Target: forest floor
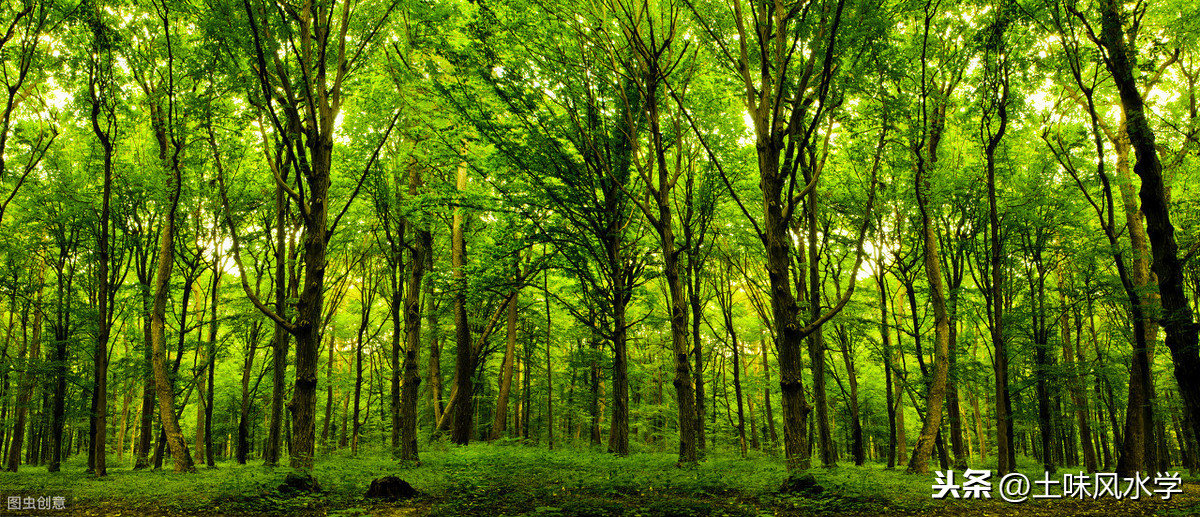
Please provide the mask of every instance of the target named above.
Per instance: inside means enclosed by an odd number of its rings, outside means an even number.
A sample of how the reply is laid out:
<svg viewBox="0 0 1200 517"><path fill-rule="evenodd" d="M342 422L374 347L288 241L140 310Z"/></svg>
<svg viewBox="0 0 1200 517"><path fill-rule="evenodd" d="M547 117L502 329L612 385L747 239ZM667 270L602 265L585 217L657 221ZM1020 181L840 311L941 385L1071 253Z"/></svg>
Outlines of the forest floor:
<svg viewBox="0 0 1200 517"><path fill-rule="evenodd" d="M989 501L932 499L935 475L910 475L875 464L810 470L823 490L815 496L779 492L786 475L781 459L753 452L746 460L729 453L712 453L697 466L678 468L671 453L638 453L622 459L594 450L549 450L499 442L459 448L440 446L423 453L421 466L400 466L381 452L365 452L358 458L336 455L319 459L313 473L324 491L318 494L287 494L279 489L289 469L219 462L218 468L199 468L196 474L177 475L167 471L133 471L115 461L104 479L87 474L79 455L65 464L62 472L50 475L44 467L22 467L20 473L0 472L0 515L143 516L397 516L738 517L826 515L855 516L900 515L1006 516L1093 515L1097 516L1146 515L1179 516L1200 515L1200 482L1185 475L1181 493L1167 499L1144 497L1139 500L1094 499L1030 500L1020 504L1002 501L997 490ZM385 502L364 498L372 479L391 475L407 480L420 494L407 501ZM12 499L63 497L64 510L10 510ZM1043 477L1032 465L1020 465L1032 480Z"/></svg>

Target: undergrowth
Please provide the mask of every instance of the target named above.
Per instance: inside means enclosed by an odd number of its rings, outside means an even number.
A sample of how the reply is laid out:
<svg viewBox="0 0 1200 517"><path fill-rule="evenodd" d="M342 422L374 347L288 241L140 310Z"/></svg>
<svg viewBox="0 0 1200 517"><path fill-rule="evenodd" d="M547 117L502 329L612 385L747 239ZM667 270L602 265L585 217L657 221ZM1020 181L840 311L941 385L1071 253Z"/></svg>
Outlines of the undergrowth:
<svg viewBox="0 0 1200 517"><path fill-rule="evenodd" d="M762 515L870 515L938 512L947 508L947 502L930 499L933 475L910 475L875 464L809 470L824 491L812 497L778 492L787 474L780 458L755 452L746 458L714 451L700 464L679 467L673 454L656 452L636 453L622 459L595 449L550 450L532 447L479 444L459 448L437 444L422 453L422 465L400 465L385 451L365 451L359 458L339 453L319 459L313 473L324 490L316 494L295 494L278 490L290 468L223 462L216 468L199 467L196 473L180 475L167 471L134 471L116 462L105 479L85 473L83 458L75 457L59 473L49 474L44 467L22 467L21 473L0 473L0 496L65 496L68 508L89 508L91 514L158 515L412 515L634 517L756 517ZM421 493L413 500L387 504L364 498L372 480L390 475L401 477Z"/></svg>

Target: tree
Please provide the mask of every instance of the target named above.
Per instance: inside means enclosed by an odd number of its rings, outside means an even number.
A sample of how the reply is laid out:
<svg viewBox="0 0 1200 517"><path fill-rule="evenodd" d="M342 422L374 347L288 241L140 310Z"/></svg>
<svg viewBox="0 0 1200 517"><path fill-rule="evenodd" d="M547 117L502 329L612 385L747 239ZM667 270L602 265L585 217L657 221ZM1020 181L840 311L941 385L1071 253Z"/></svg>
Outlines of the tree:
<svg viewBox="0 0 1200 517"><path fill-rule="evenodd" d="M296 305L294 322L262 303L242 276L243 289L255 307L297 340L295 390L288 404L292 422L291 466L295 468L312 469L314 453L317 373L328 245L342 217L352 202L396 120L392 120L352 191L346 195L342 209L329 221L335 122L345 100L347 79L372 52L374 40L396 6L395 1L369 7L379 10L369 23L361 23L354 15L368 7L351 10L349 2L339 8L326 0L307 3L299 9L273 1L244 1L242 13L251 37L251 68L259 90L252 101L260 106L274 132L275 153L281 170L288 168L297 186L287 185L281 173L275 173L276 183L299 212L304 232L303 251L304 275ZM237 229L230 227L236 257L238 248ZM356 29L351 47L346 44L352 27Z"/></svg>
<svg viewBox="0 0 1200 517"><path fill-rule="evenodd" d="M858 41L843 33L845 0L830 0L802 9L766 2L753 2L748 11L742 2L733 2L732 23L701 14L705 10L694 1L687 4L715 47L713 52L727 64L739 81L747 112L753 124L761 200L761 216L753 216L736 192L724 167L717 166L743 214L750 221L765 250L770 289L770 301L780 365L785 429L785 456L789 472L809 468L806 422L811 408L804 399L800 344L843 308L855 290L851 282L840 300L827 310L814 308L820 297L809 297L809 320L806 325L797 320L800 309L791 279L793 248L791 233L804 198L811 196L808 210L816 211L814 191L819 183L821 165L815 151L822 141L829 145L822 132L842 98L831 94L841 66L835 59L840 48L851 48ZM716 26L736 26L736 41L716 30ZM859 246L854 271L861 265L861 245L867 224L857 233ZM821 345L810 342L810 355L819 355ZM800 56L791 50L803 46L808 50ZM865 31L862 42L875 36ZM824 368L823 360L812 368Z"/></svg>
<svg viewBox="0 0 1200 517"><path fill-rule="evenodd" d="M1133 169L1143 182L1139 194L1153 257L1151 268L1157 278L1162 313L1159 321L1165 332L1164 343L1170 351L1175 365L1175 375L1193 432L1200 431L1200 373L1200 326L1194 322L1192 308L1183 289L1183 263L1180 259L1167 195L1162 175L1163 166L1159 158L1154 133L1146 117L1144 100L1134 76L1137 60L1126 43L1123 6L1111 0L1105 0L1100 3L1101 28L1098 42L1106 51L1101 55L1118 91L1126 120L1126 131L1137 160ZM1149 466L1133 463L1121 471L1149 470ZM1133 366L1145 370L1149 368L1148 360L1138 359Z"/></svg>

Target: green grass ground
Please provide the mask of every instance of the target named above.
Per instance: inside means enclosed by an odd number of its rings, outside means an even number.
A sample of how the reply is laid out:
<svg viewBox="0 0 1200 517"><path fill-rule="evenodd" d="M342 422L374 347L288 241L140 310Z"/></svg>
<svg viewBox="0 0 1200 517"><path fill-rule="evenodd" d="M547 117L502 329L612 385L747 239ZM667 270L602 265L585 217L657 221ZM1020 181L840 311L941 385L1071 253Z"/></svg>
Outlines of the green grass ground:
<svg viewBox="0 0 1200 517"><path fill-rule="evenodd" d="M49 475L44 467L23 467L19 473L0 472L0 515L165 515L410 516L749 517L784 515L1154 515L1175 516L1200 515L1200 484L1189 478L1182 493L1165 502L1159 499L1135 501L1095 500L1032 501L1016 504L1000 501L938 501L931 498L934 475L909 475L874 464L863 467L814 468L811 472L825 491L817 498L777 493L786 473L779 458L756 454L744 459L716 452L695 467L678 468L671 453L644 453L622 458L591 450L554 451L499 443L425 451L422 466L402 466L378 453L365 453L359 458L337 456L320 459L313 473L325 491L318 495L287 496L277 489L291 469L223 463L214 469L202 468L195 474L178 475L167 471L130 471L126 465L113 464L108 477L100 479L85 473L82 458L73 458L60 473ZM363 497L373 479L389 475L401 477L422 493L416 499L394 503L379 502ZM66 497L66 510L8 511L6 503L10 497ZM1033 477L1035 470L1031 464L1022 470Z"/></svg>

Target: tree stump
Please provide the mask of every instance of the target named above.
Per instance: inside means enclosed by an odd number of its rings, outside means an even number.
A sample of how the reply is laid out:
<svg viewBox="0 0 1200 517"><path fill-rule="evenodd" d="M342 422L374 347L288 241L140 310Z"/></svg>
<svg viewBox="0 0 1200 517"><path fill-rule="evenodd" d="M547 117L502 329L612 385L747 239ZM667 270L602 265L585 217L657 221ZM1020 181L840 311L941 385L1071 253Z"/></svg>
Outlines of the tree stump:
<svg viewBox="0 0 1200 517"><path fill-rule="evenodd" d="M824 488L818 484L815 478L812 474L804 474L802 475L791 475L784 481L779 490L780 493L800 495L810 497L818 496L823 492Z"/></svg>
<svg viewBox="0 0 1200 517"><path fill-rule="evenodd" d="M409 499L416 496L417 492L409 483L395 476L389 476L379 479L373 480L369 489L366 495L367 498L375 498L389 500Z"/></svg>
<svg viewBox="0 0 1200 517"><path fill-rule="evenodd" d="M285 478L284 483L278 487L278 492L285 494L308 493L317 493L322 492L320 485L312 475L307 473L302 474L290 473Z"/></svg>

